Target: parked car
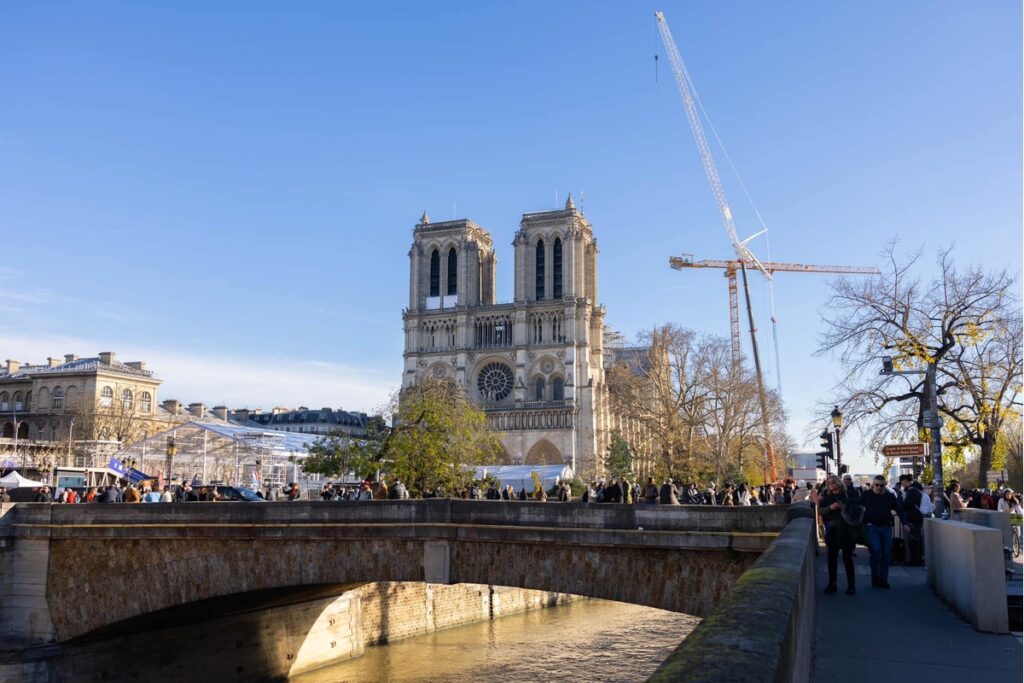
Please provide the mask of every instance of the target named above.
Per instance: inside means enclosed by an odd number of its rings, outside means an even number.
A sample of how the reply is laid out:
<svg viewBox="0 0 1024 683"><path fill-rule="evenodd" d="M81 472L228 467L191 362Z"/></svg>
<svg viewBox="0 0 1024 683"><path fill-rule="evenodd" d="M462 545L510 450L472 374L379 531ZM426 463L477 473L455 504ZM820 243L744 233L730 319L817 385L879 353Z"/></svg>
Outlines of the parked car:
<svg viewBox="0 0 1024 683"><path fill-rule="evenodd" d="M212 485L207 488L215 488L221 502L266 502L263 498L248 488L223 485Z"/></svg>

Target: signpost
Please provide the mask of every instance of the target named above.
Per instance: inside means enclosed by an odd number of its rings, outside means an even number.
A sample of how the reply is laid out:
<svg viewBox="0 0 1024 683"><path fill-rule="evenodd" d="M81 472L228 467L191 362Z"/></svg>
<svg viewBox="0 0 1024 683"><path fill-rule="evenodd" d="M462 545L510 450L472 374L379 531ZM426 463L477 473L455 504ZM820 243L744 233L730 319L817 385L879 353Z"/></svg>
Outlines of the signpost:
<svg viewBox="0 0 1024 683"><path fill-rule="evenodd" d="M912 457L914 456L921 457L929 455L929 444L925 443L906 443L904 444L888 444L882 447L882 454L887 457Z"/></svg>

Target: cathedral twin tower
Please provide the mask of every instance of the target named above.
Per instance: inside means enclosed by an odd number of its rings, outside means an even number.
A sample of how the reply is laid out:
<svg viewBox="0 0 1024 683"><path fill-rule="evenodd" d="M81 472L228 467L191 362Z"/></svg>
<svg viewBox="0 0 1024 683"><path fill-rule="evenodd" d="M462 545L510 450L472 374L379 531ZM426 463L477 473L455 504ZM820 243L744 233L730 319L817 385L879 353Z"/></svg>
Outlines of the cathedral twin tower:
<svg viewBox="0 0 1024 683"><path fill-rule="evenodd" d="M490 233L468 219L431 223L425 213L414 229L410 261L409 308L404 312L405 342L403 387L412 386L422 377L452 378L486 412L489 425L500 434L507 464L568 464L578 475L589 477L600 474L600 462L609 436L610 418L604 398L603 309L597 302L597 245L591 226L569 197L564 209L523 214L515 240L515 295L512 303L495 303L496 258Z"/></svg>

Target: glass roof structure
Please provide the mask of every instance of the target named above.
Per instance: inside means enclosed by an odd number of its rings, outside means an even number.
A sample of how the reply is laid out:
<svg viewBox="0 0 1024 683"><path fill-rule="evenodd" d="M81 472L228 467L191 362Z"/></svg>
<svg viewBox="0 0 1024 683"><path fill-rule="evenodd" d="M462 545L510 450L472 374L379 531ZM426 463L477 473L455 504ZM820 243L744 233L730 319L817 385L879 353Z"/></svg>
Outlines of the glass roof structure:
<svg viewBox="0 0 1024 683"><path fill-rule="evenodd" d="M159 470L170 483L218 483L262 489L269 485L280 486L293 481L309 484L310 480L319 480L319 475L303 474L301 465L317 435L262 429L229 424L190 421L145 439L121 450L114 457L118 459L135 458L135 468L153 474ZM168 452L173 439L174 453Z"/></svg>

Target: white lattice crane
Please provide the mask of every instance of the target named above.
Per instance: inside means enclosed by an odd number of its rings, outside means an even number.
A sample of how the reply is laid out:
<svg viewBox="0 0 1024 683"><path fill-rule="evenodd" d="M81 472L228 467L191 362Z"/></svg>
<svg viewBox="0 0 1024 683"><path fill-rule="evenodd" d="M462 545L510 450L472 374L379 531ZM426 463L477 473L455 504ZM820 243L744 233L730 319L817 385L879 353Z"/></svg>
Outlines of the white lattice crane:
<svg viewBox="0 0 1024 683"><path fill-rule="evenodd" d="M776 471L768 414L767 401L747 273L748 266L757 269L767 280L772 281L774 272L804 272L858 274L879 274L878 269L863 267L830 266L761 262L746 245L765 231L762 231L742 240L738 236L731 210L700 120L694 88L663 13L655 12L657 25L669 59L700 158L719 212L736 256L735 260L707 260L696 262L686 256L669 258L672 268L723 268L728 281L729 292L731 345L733 366L738 368L741 355L740 344L738 298L736 271L740 272L743 279L755 372L758 385L763 437L766 444L766 476L775 477ZM772 322L776 323L773 311Z"/></svg>

